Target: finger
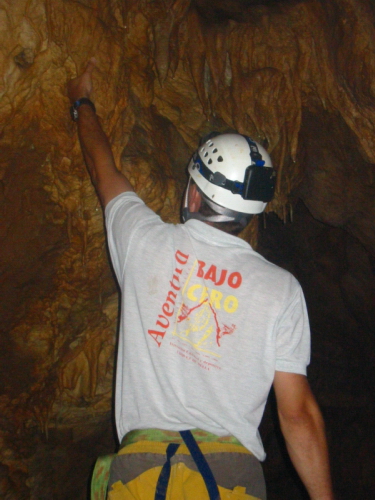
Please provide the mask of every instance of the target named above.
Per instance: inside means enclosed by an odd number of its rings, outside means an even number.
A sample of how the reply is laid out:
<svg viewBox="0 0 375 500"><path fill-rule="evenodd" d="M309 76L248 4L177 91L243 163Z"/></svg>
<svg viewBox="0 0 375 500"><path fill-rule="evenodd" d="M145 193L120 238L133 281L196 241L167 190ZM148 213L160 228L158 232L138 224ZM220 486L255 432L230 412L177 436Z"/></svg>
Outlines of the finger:
<svg viewBox="0 0 375 500"><path fill-rule="evenodd" d="M85 72L91 74L96 66L97 62L95 58L93 56L88 62L86 67Z"/></svg>

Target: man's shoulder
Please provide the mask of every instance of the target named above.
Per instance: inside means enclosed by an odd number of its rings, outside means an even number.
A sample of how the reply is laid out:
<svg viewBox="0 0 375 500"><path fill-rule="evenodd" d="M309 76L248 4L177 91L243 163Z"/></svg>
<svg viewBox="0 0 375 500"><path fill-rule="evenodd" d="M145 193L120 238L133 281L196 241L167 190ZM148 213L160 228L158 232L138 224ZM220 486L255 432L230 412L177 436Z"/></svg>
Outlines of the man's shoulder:
<svg viewBox="0 0 375 500"><path fill-rule="evenodd" d="M267 290L273 296L294 296L301 287L301 286L297 278L288 270L266 259L264 256L252 249L251 256L253 277L257 277L258 286Z"/></svg>
<svg viewBox="0 0 375 500"><path fill-rule="evenodd" d="M135 192L131 191L127 191L120 194L115 197L106 205L105 210L105 215L108 216L111 211L120 207L120 206L136 204L145 205L143 201Z"/></svg>
<svg viewBox="0 0 375 500"><path fill-rule="evenodd" d="M121 221L121 223L126 225L129 223L133 225L149 221L153 223L162 222L160 216L157 214L134 192L124 192L117 196L109 202L105 209L105 215L107 226L111 226L114 221Z"/></svg>

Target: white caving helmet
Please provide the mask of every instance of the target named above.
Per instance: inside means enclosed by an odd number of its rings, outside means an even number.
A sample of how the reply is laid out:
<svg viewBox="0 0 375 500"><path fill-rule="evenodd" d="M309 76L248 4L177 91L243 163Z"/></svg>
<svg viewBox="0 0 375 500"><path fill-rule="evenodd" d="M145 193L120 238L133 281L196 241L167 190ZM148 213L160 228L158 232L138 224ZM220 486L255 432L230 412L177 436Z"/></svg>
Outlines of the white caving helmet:
<svg viewBox="0 0 375 500"><path fill-rule="evenodd" d="M193 155L188 167L190 177L186 192L183 210L183 220L185 221L191 218L212 222L239 221L246 225L246 214L258 214L263 212L268 202L272 199L275 189L276 173L272 166L271 158L262 146L248 137L237 133L228 133L219 135L210 134L208 139L204 139L198 149ZM203 216L197 213L190 213L188 209L188 192L191 178L192 178L203 195L206 202L218 215L212 216Z"/></svg>

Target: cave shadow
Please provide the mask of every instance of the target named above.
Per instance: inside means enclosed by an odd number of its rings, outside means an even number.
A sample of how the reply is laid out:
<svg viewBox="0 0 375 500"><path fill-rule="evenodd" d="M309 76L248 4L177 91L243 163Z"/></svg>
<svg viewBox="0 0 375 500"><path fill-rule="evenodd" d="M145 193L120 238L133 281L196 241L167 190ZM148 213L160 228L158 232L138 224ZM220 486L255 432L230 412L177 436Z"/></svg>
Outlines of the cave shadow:
<svg viewBox="0 0 375 500"><path fill-rule="evenodd" d="M311 363L308 369L308 379L322 411L326 426L333 481L337 497L343 500L354 498L375 499L375 399L373 389L375 382L374 366L375 362L375 307L374 259L360 243L343 229L331 227L314 219L301 200L295 206L293 222L284 223L273 213L266 214L266 226L259 227L259 245L257 250L267 259L291 272L300 282L305 295L310 320L312 344ZM261 432L268 457L264 466L270 500L303 500L306 496L290 466L277 421L274 397L271 392L261 427Z"/></svg>

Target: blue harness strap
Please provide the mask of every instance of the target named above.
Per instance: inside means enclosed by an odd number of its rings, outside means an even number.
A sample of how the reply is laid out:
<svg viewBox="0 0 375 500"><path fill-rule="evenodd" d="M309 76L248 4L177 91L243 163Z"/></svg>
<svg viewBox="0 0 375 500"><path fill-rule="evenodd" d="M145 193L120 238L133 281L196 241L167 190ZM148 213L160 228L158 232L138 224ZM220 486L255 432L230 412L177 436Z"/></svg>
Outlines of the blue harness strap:
<svg viewBox="0 0 375 500"><path fill-rule="evenodd" d="M190 452L190 453L196 464L198 469L204 480L209 496L210 500L220 500L220 496L217 484L213 474L208 464L195 439L190 430L185 431L180 431L180 434Z"/></svg>
<svg viewBox="0 0 375 500"><path fill-rule="evenodd" d="M170 476L171 468L171 464L170 460L175 454L180 445L176 443L170 443L168 446L166 451L167 459L163 466L158 479L157 486L156 484L155 500L165 500Z"/></svg>
<svg viewBox="0 0 375 500"><path fill-rule="evenodd" d="M189 430L179 432L192 457L195 462L198 469L203 478L209 495L209 500L220 500L220 496L217 484L213 474L191 431ZM155 496L154 500L165 500L171 471L171 459L177 451L180 445L175 443L170 443L167 448L166 453L167 459L163 466L157 482Z"/></svg>

